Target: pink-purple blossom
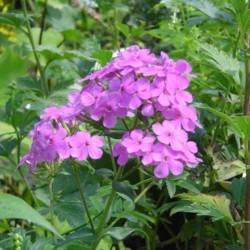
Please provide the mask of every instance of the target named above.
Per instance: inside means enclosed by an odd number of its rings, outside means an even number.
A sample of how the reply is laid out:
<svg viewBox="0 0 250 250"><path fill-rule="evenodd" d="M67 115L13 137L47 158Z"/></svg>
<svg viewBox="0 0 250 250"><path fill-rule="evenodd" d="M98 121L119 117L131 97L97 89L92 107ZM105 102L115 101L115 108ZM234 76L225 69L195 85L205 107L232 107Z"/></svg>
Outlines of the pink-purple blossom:
<svg viewBox="0 0 250 250"><path fill-rule="evenodd" d="M100 159L103 153L101 149L99 149L103 146L103 142L100 136L93 136L91 137L90 133L86 131L81 131L69 137L68 138L67 142L68 141L70 148L70 153L73 158L75 158L80 161L86 160L88 156L93 159Z"/></svg>
<svg viewBox="0 0 250 250"><path fill-rule="evenodd" d="M192 67L185 59L174 61L166 53L161 52L159 58L148 49L141 49L136 44L118 52L116 57L103 68L78 81L84 85L80 91L72 91L68 97L68 103L60 107L53 106L46 108L40 118L41 120L30 134L33 140L30 152L23 157L19 165L26 163L33 172L38 163L60 161L71 158L81 161L90 158L96 160L101 158L103 153L102 148L104 144L101 136L97 135L92 136L89 131L82 130L83 127L87 127L85 123L96 125L104 131L112 131L124 124L124 132L119 141L114 143L112 153L117 160L117 165L125 166L129 158L139 158L143 166L152 166L154 175L158 178L166 178L169 174L178 175L182 173L185 166L195 167L202 161L196 155L198 151L196 143L189 140L189 133L193 133L197 127L200 127L196 110L192 105L193 98L188 89L192 76Z"/></svg>

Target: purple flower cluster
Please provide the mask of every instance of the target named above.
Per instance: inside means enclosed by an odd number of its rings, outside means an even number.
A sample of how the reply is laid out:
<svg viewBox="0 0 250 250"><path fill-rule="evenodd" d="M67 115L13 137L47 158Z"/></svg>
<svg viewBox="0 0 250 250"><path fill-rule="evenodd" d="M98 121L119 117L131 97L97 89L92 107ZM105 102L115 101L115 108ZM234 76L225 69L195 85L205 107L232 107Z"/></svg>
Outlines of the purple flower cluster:
<svg viewBox="0 0 250 250"><path fill-rule="evenodd" d="M60 107L48 107L41 116L41 120L31 133L33 141L29 154L24 156L20 164L27 163L32 171L38 162L51 162L58 159L62 160L72 157L78 160L85 160L88 156L93 159L101 159L103 142L100 136L91 136L90 132L76 130L75 127L85 122L92 121L100 123L107 129L115 128L118 119L124 119L128 117L140 122L135 122L136 126L125 132L119 143L115 143L112 154L116 157L118 165L125 165L129 157L140 157L143 165L154 165L154 175L158 178L164 178L170 174L178 175L182 173L184 166L195 167L201 160L194 155L197 151L196 143L188 140L188 132L194 132L195 127L202 127L198 122L196 111L190 104L193 100L191 95L186 89L189 85L192 68L185 60L172 61L163 51L158 58L148 49L141 49L137 46L132 46L120 52L117 57L100 70L83 78L79 82L89 81L80 92L75 91L69 94L67 105ZM143 119L148 121L143 123Z"/></svg>

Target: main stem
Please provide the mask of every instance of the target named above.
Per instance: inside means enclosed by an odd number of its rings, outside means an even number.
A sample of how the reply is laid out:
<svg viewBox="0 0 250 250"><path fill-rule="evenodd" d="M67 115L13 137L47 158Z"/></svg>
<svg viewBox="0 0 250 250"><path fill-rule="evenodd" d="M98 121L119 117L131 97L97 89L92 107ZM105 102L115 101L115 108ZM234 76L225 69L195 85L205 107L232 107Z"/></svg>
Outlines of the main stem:
<svg viewBox="0 0 250 250"><path fill-rule="evenodd" d="M77 167L77 166L74 165L73 167L76 181L78 186L78 188L82 201L83 205L87 215L90 225L92 232L95 233L95 229L93 223L88 207L86 200L85 195L82 189L79 173L79 171Z"/></svg>
<svg viewBox="0 0 250 250"><path fill-rule="evenodd" d="M98 238L93 244L91 248L91 250L95 250L97 247L101 238L105 225L107 218L109 212L115 196L115 191L112 187L112 189L107 199L104 210L103 211L102 216L99 223L97 230ZM117 172L115 176L115 179L116 181L120 179L123 169L122 167L119 167Z"/></svg>
<svg viewBox="0 0 250 250"><path fill-rule="evenodd" d="M31 30L30 23L28 17L27 9L25 0L21 0L21 2L23 10L24 16L25 16L28 33L27 34L30 41L30 42L34 56L36 61L37 67L39 71L43 88L44 89L44 93L45 97L48 97L49 89L48 91L48 86L46 82L45 76L40 62L38 55L36 51L35 45Z"/></svg>
<svg viewBox="0 0 250 250"><path fill-rule="evenodd" d="M49 197L50 201L49 208L51 223L54 227L55 226L54 219L54 204L53 189L54 177L50 177L49 186ZM56 243L57 236L56 238L56 236L53 232L54 236L54 243Z"/></svg>
<svg viewBox="0 0 250 250"><path fill-rule="evenodd" d="M250 151L249 153L250 147L250 143L249 138L245 138L244 141L245 151L245 155L246 175L246 190L245 211L245 219L246 221L250 221ZM245 75L246 79L245 84L245 94L243 108L243 112L244 116L249 116L250 100L250 60L247 58L245 58ZM246 222L245 229L245 249L248 250L250 249L250 224ZM249 38L246 34L246 36L244 40L244 48L245 50L249 48Z"/></svg>

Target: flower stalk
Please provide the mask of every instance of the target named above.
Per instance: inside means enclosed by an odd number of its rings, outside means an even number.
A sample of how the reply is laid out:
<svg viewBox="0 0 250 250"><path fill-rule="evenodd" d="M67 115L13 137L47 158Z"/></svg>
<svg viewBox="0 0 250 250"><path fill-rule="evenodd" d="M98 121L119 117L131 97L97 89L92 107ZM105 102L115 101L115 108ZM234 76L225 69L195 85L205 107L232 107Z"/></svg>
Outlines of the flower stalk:
<svg viewBox="0 0 250 250"><path fill-rule="evenodd" d="M91 250L95 250L98 245L100 240L102 236L103 230L107 221L107 217L109 213L111 207L116 193L113 187L107 199L106 204L103 211L102 216L99 223L97 230L98 239L94 242L91 248ZM120 178L122 174L123 168L121 167L119 167L114 179L116 181L118 181Z"/></svg>
<svg viewBox="0 0 250 250"><path fill-rule="evenodd" d="M44 92L45 97L47 98L49 93L49 92L45 77L40 61L38 55L36 51L35 44L31 30L31 29L28 17L27 8L25 0L21 0L22 7L24 15L26 20L26 24L28 32L27 34L30 41L30 42L35 59L39 73L40 73L41 80Z"/></svg>
<svg viewBox="0 0 250 250"><path fill-rule="evenodd" d="M91 229L94 234L95 232L95 230L93 222L89 211L85 196L84 192L82 188L80 179L79 170L77 167L78 166L73 165L73 167L74 173L78 188L81 198L82 202L88 218Z"/></svg>
<svg viewBox="0 0 250 250"><path fill-rule="evenodd" d="M246 221L250 221L250 150L250 141L248 137L244 138L245 155L246 175L246 192L245 211L245 219ZM244 116L249 116L250 102L250 60L247 58L245 58L245 94L243 108L243 112ZM246 250L250 249L250 225L248 222L245 227L245 248ZM244 46L245 52L249 47L249 39L248 35L246 35L244 41Z"/></svg>

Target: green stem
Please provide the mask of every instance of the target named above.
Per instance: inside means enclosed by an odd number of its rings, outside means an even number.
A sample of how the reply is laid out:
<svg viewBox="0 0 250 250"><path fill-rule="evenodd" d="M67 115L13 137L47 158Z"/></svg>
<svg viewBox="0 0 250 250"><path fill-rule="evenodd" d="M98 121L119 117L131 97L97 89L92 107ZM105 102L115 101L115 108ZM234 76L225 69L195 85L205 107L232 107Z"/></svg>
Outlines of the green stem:
<svg viewBox="0 0 250 250"><path fill-rule="evenodd" d="M215 131L214 131L211 141L211 143L212 147L215 143L216 139L218 135L218 133L221 127L221 120L222 120L219 116L216 121L215 127ZM227 104L226 99L227 101L230 91L231 85L231 81L228 82L227 90L226 88L225 100L222 107L221 112L224 113L226 109Z"/></svg>
<svg viewBox="0 0 250 250"><path fill-rule="evenodd" d="M107 217L114 199L116 192L113 188L112 189L108 197L104 208L103 213L98 226L97 230L98 238L93 244L91 248L91 250L95 250L98 245L102 235L103 231L104 228L106 223ZM116 181L120 179L123 169L122 167L119 167L114 180Z"/></svg>
<svg viewBox="0 0 250 250"><path fill-rule="evenodd" d="M153 185L153 183L150 183L139 195L135 198L134 203L137 203L146 193Z"/></svg>
<svg viewBox="0 0 250 250"><path fill-rule="evenodd" d="M123 175L122 180L124 180L133 173L139 168L140 164L137 164L137 165L133 167L127 172Z"/></svg>
<svg viewBox="0 0 250 250"><path fill-rule="evenodd" d="M136 115L136 116L134 120L134 125L133 123L132 129L135 129L137 127L139 119L139 113L137 110Z"/></svg>
<svg viewBox="0 0 250 250"><path fill-rule="evenodd" d="M143 190L143 192L142 192L138 195L134 201L133 205L137 203L145 194L148 190L152 187L153 183L150 183L148 187ZM112 228L123 216L123 213L122 213L106 228L108 229ZM130 210L132 208L132 204L130 204L127 209ZM152 178L151 179L152 181Z"/></svg>
<svg viewBox="0 0 250 250"><path fill-rule="evenodd" d="M55 228L54 217L54 204L53 189L54 177L50 177L49 186L49 197L50 201L49 208L51 223ZM54 233L54 241L56 244L56 236Z"/></svg>
<svg viewBox="0 0 250 250"><path fill-rule="evenodd" d="M95 231L95 230L93 222L89 211L85 196L84 191L83 192L82 187L80 179L79 171L78 167L73 164L73 168L75 177L77 184L78 188L81 198L82 202L88 218L92 232L93 232L94 235Z"/></svg>
<svg viewBox="0 0 250 250"><path fill-rule="evenodd" d="M7 158L12 162L14 166L18 166L16 165L20 162L21 154L21 146L22 138L20 135L20 131L19 133L18 128L16 125L16 121L15 119L16 115L16 111L15 104L13 99L13 95L11 93L10 101L11 99L11 104L13 108L12 110L11 119L12 125L14 129L16 135L17 141L17 159L16 157L17 162L16 162L10 157ZM36 206L38 207L39 204L34 194L33 193L29 184L25 178L23 173L20 167L18 169L19 173L27 188Z"/></svg>
<svg viewBox="0 0 250 250"><path fill-rule="evenodd" d="M238 33L235 44L233 51L233 57L236 58L236 54L237 50L241 35L241 33L239 30Z"/></svg>
<svg viewBox="0 0 250 250"><path fill-rule="evenodd" d="M244 243L244 239L237 225L235 228L234 226L234 229L236 233L237 237L243 247Z"/></svg>
<svg viewBox="0 0 250 250"><path fill-rule="evenodd" d="M118 17L117 12L117 0L115 0L114 3L114 24L113 22L114 36L113 42L114 48L117 48L115 49L120 50L119 39L119 30L117 28Z"/></svg>
<svg viewBox="0 0 250 250"><path fill-rule="evenodd" d="M41 45L42 43L43 34L45 27L45 22L47 11L47 6L48 0L45 0L44 5L44 6L41 22L41 26L40 31L38 44Z"/></svg>
<svg viewBox="0 0 250 250"><path fill-rule="evenodd" d="M112 165L114 173L116 173L117 169L116 171L116 165L115 160L112 153L112 146L110 136L107 136L108 140L109 149L111 158Z"/></svg>
<svg viewBox="0 0 250 250"><path fill-rule="evenodd" d="M244 140L245 151L245 155L246 175L246 190L245 211L245 219L246 221L250 221L250 151L249 153L250 146L250 142L247 136ZM249 116L250 96L250 60L245 57L245 94L243 108L243 113L245 116ZM250 224L246 224L245 229L245 249L248 250L250 249ZM245 52L249 47L249 38L247 34L246 34L243 41L244 42L244 46Z"/></svg>
<svg viewBox="0 0 250 250"><path fill-rule="evenodd" d="M45 76L43 71L42 68L38 55L36 51L34 40L32 34L30 25L28 17L26 4L25 0L21 0L21 2L23 10L24 16L25 16L28 33L28 37L30 41L32 49L37 65L40 75L44 92L45 97L48 97L49 90L48 89L48 85L47 87Z"/></svg>
<svg viewBox="0 0 250 250"><path fill-rule="evenodd" d="M124 119L122 119L122 122L127 130L129 131L130 130L129 127Z"/></svg>

